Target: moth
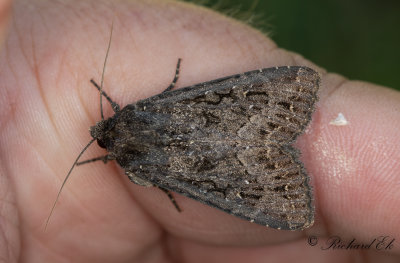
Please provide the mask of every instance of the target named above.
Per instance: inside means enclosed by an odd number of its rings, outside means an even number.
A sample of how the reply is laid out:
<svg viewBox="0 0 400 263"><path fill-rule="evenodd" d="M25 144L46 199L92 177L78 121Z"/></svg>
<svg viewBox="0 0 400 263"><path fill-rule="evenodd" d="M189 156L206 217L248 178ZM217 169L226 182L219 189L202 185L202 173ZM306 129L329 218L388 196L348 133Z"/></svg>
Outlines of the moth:
<svg viewBox="0 0 400 263"><path fill-rule="evenodd" d="M124 169L125 173L132 182L143 186L156 186L167 193L178 210L179 208L169 191L178 193L246 220L277 229L292 230L301 230L312 225L314 221L314 211L312 190L307 173L299 159L299 152L291 145L309 124L316 100L320 81L319 74L310 68L301 66L287 66L255 70L202 83L172 91L177 81L181 59L177 64L175 77L170 86L162 93L126 106L122 108L109 97L95 81L91 81L100 92L111 104L115 113L111 118L101 120L89 129L92 139L78 157L74 165L100 160L105 161L114 160ZM108 155L77 163L83 152L94 141L107 150ZM63 184L69 176L73 166Z"/></svg>

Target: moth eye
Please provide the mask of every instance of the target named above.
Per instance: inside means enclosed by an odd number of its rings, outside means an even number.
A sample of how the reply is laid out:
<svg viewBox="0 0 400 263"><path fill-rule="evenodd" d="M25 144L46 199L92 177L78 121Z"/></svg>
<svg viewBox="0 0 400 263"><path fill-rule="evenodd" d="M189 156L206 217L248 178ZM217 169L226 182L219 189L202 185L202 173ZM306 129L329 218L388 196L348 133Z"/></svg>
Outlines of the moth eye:
<svg viewBox="0 0 400 263"><path fill-rule="evenodd" d="M106 148L106 147L103 141L99 139L97 139L97 144L102 148Z"/></svg>

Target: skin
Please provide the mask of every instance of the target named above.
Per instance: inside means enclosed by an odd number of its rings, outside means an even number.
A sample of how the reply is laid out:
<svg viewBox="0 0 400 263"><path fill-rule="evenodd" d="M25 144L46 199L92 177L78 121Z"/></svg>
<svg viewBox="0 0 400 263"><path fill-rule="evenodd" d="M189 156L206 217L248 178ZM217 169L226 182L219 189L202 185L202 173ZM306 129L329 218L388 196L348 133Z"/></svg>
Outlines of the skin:
<svg viewBox="0 0 400 263"><path fill-rule="evenodd" d="M398 261L400 252L397 241L388 249L336 249L321 250L327 238L337 235L348 243L354 238L360 243L370 243L373 239L383 235L389 236L386 243L400 235L400 194L398 190L399 162L400 93L393 90L368 83L348 80L339 75L327 72L296 54L283 50L261 33L241 23L206 9L183 3L164 1L27 1L16 1L12 9L6 0L0 5L2 17L0 26L3 42L0 58L0 209L0 261L5 262L264 262L271 261L292 262L296 260L311 262ZM316 220L314 226L304 231L295 232L274 230L244 221L176 194L175 198L184 212L178 213L164 193L155 188L146 188L130 183L116 163L92 163L75 169L60 198L46 232L44 225L61 183L78 154L91 138L87 129L100 119L98 92L89 83L90 78L100 80L111 24L114 19L114 30L104 86L109 95L122 106L161 92L171 83L178 57L183 59L177 88L249 70L280 65L308 65L319 71L322 77L319 101L311 125L296 143L313 184L316 209ZM104 150L94 145L84 154L84 159L105 155ZM350 124L344 126L329 125L342 112ZM112 109L105 103L105 116L112 116ZM318 244L314 247L307 243L316 236ZM9 13L14 17L7 22Z"/></svg>

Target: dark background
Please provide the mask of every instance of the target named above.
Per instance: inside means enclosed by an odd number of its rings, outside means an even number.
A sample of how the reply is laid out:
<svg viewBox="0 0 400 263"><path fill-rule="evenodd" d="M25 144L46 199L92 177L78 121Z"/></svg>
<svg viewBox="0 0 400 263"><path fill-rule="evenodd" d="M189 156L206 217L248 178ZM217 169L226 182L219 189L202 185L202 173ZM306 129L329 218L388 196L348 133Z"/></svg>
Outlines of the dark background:
<svg viewBox="0 0 400 263"><path fill-rule="evenodd" d="M266 33L281 47L298 53L329 71L341 74L348 78L362 80L386 86L400 90L400 1L394 0L287 0L209 0L207 1L200 1L202 5L221 11L240 19L246 20L252 16L254 21L250 24Z"/></svg>

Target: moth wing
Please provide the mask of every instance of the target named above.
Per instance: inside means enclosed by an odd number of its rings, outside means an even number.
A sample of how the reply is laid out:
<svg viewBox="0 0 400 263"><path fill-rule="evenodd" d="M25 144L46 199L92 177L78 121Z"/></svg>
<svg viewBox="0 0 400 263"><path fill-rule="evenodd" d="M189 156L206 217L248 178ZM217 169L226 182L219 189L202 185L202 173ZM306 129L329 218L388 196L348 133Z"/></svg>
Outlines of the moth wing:
<svg viewBox="0 0 400 263"><path fill-rule="evenodd" d="M141 101L137 103L138 108L144 108L147 112L151 111L160 113L175 114L177 123L176 127L180 126L184 127L189 119L191 126L196 125L200 128L213 126L224 135L236 132L250 139L263 139L290 144L305 128L309 122L316 102L320 79L319 74L308 67L296 66L261 69L219 79L168 92L162 93ZM258 123L259 130L253 129L253 123Z"/></svg>
<svg viewBox="0 0 400 263"><path fill-rule="evenodd" d="M136 103L135 110L144 114L144 120L149 123L147 129L142 130L142 144L147 144L148 151L130 159L130 165L122 165L130 176L137 177L172 191L177 192L250 221L280 229L303 229L313 223L312 195L308 177L302 165L298 160L298 152L290 146L298 134L302 133L310 120L317 96L319 77L315 71L305 67L281 67L249 72L212 81L173 91L160 94Z"/></svg>
<svg viewBox="0 0 400 263"><path fill-rule="evenodd" d="M254 146L249 148L245 146L222 150L222 143L214 145L214 150L209 150L205 152L203 147L194 146L186 151L172 151L168 165L163 166L147 165L128 169L127 173L135 183L135 177L141 178L163 188L173 191L252 222L278 229L297 230L306 228L314 223L314 212L311 188L309 184L309 179L302 165L297 159L296 152L290 148L282 148L276 145Z"/></svg>

